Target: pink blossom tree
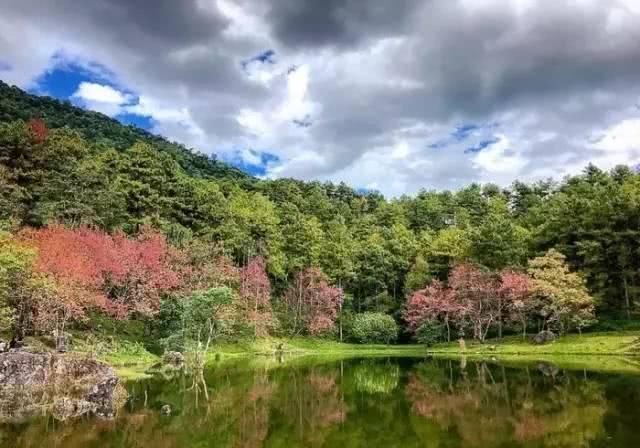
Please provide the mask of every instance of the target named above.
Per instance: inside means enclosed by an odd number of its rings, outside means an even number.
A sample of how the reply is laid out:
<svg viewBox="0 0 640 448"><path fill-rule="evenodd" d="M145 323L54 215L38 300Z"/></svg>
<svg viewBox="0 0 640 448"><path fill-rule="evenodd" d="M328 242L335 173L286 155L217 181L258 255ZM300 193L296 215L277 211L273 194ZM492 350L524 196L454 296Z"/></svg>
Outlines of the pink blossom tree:
<svg viewBox="0 0 640 448"><path fill-rule="evenodd" d="M501 308L497 290L498 285L491 273L482 271L477 265L465 263L455 267L449 275L449 285L454 292L457 302L464 317L471 325L474 338L481 342L485 340L489 330L499 318Z"/></svg>
<svg viewBox="0 0 640 448"><path fill-rule="evenodd" d="M507 311L511 320L516 321L521 324L522 328L523 339L526 339L527 318L531 311L530 296L531 298L530 283L530 279L526 274L509 270L503 270L500 274L500 281L499 294L506 303Z"/></svg>
<svg viewBox="0 0 640 448"><path fill-rule="evenodd" d="M258 256L251 259L245 267L240 270L240 306L243 316L253 325L255 336L267 336L269 328L273 321L273 317L271 307L271 284L266 271L266 261L262 256Z"/></svg>
<svg viewBox="0 0 640 448"><path fill-rule="evenodd" d="M326 277L319 268L310 267L297 274L292 284L284 296L284 300L293 318L293 334L305 331L313 336L333 329L343 298L343 289L330 286Z"/></svg>
<svg viewBox="0 0 640 448"><path fill-rule="evenodd" d="M425 322L429 320L441 320L445 326L447 331L447 340L450 341L451 337L451 323L459 317L463 308L456 302L456 297L453 291L438 280L434 280L429 286L412 294L408 300L404 311L403 316L408 325L409 329L414 332Z"/></svg>

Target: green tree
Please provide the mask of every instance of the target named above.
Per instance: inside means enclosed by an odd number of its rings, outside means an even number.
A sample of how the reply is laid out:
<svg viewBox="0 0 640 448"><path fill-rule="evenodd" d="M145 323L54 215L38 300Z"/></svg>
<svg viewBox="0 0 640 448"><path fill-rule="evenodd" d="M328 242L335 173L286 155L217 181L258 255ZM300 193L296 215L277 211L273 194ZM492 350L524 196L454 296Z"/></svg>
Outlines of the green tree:
<svg viewBox="0 0 640 448"><path fill-rule="evenodd" d="M594 322L594 300L588 293L584 280L579 274L570 271L566 263L566 258L558 251L551 249L543 256L532 259L529 263L528 272L531 278L531 289L534 296L539 300L538 313L543 321L542 329L551 327L559 329L562 333L575 329L579 331Z"/></svg>
<svg viewBox="0 0 640 448"><path fill-rule="evenodd" d="M428 263L422 255L417 255L413 264L407 275L405 283L405 292L408 293L422 289L428 284L431 279L431 276Z"/></svg>

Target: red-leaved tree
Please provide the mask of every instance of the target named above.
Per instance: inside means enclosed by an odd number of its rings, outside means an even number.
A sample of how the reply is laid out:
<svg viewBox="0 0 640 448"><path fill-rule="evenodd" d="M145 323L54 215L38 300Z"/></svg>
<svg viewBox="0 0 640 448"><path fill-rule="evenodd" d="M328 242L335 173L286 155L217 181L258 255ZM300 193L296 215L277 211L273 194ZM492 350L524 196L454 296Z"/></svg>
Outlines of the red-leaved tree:
<svg viewBox="0 0 640 448"><path fill-rule="evenodd" d="M330 286L326 277L319 268L310 267L297 274L292 284L284 295L284 300L293 319L293 333L296 334L302 331L315 335L333 329L343 298L342 289Z"/></svg>
<svg viewBox="0 0 640 448"><path fill-rule="evenodd" d="M498 293L498 285L491 273L483 271L478 267L472 264L462 264L455 267L449 275L449 284L455 295L465 319L472 326L474 339L484 342L488 332L492 325L499 320L501 309Z"/></svg>
<svg viewBox="0 0 640 448"><path fill-rule="evenodd" d="M52 226L42 229L23 232L22 237L39 250L35 266L36 271L55 279L56 283L70 290L81 290L81 293L68 296L83 298L77 305L84 310L94 307L107 312L118 318L125 318L135 312L145 315L152 315L158 310L161 294L178 287L180 283L180 274L173 267L173 260L180 255L175 250L170 248L161 234L147 229L135 238L129 238L121 232L113 235L85 227L70 229L60 226Z"/></svg>
<svg viewBox="0 0 640 448"><path fill-rule="evenodd" d="M45 123L41 119L33 118L29 122L29 128L31 132L32 138L35 143L42 143L47 139L48 135L48 129Z"/></svg>
<svg viewBox="0 0 640 448"><path fill-rule="evenodd" d="M500 274L500 282L499 293L505 302L507 311L510 319L519 323L522 327L523 338L526 338L527 318L531 310L530 300L531 296L530 279L526 274L509 270L503 270Z"/></svg>
<svg viewBox="0 0 640 448"><path fill-rule="evenodd" d="M447 340L450 341L451 337L451 323L460 317L462 309L461 305L456 301L456 297L453 291L438 280L435 280L424 289L415 292L408 300L404 311L403 316L408 325L409 329L414 332L425 322L431 320L438 320L443 322L447 330Z"/></svg>
<svg viewBox="0 0 640 448"><path fill-rule="evenodd" d="M239 305L244 318L254 327L254 332L255 336L267 336L269 328L273 321L273 317L271 307L271 284L266 272L266 261L262 256L258 256L251 259L247 265L240 270L240 293L239 297L240 301Z"/></svg>

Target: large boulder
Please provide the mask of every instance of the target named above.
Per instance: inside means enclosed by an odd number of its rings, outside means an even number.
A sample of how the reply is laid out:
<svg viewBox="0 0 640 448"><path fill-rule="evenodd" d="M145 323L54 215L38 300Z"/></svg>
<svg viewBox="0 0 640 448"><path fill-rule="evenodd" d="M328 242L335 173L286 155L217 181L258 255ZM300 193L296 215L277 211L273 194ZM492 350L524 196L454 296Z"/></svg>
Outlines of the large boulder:
<svg viewBox="0 0 640 448"><path fill-rule="evenodd" d="M537 345L543 345L551 342L555 342L556 336L553 332L546 330L540 332L533 337L533 342Z"/></svg>
<svg viewBox="0 0 640 448"><path fill-rule="evenodd" d="M47 353L39 354L17 351L0 354L0 420L21 421L34 415L50 413L60 419L89 414L105 417L112 417L126 394L113 369L105 364L91 359Z"/></svg>

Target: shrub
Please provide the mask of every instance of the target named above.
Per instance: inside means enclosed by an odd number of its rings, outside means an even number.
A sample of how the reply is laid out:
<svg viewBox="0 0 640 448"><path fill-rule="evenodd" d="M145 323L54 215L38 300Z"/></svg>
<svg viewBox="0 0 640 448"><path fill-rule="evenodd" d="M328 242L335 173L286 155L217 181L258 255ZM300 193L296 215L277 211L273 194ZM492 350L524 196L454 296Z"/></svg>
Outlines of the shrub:
<svg viewBox="0 0 640 448"><path fill-rule="evenodd" d="M431 320L427 320L417 329L416 334L416 339L419 343L430 347L436 343L440 342L444 340L445 333L445 329L443 324L437 321Z"/></svg>
<svg viewBox="0 0 640 448"><path fill-rule="evenodd" d="M360 343L383 343L387 344L395 341L398 335L398 326L391 316L381 313L362 313L355 316L352 324L351 335L354 340Z"/></svg>

